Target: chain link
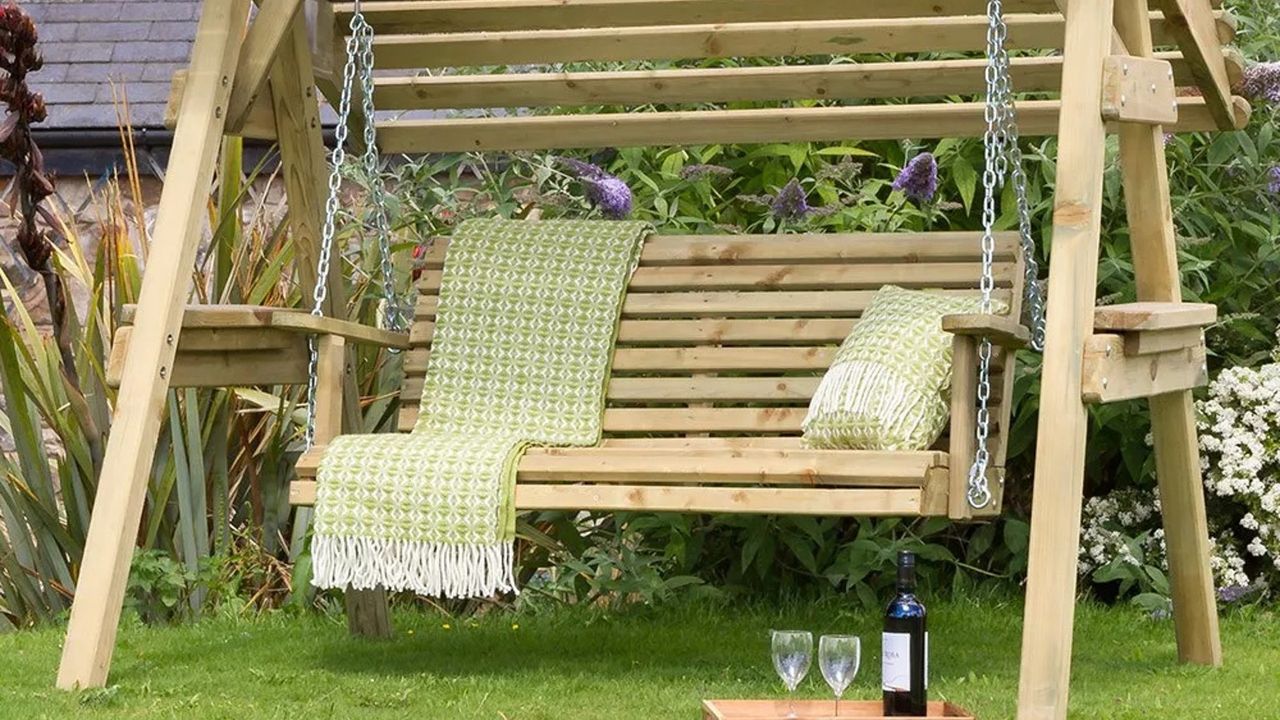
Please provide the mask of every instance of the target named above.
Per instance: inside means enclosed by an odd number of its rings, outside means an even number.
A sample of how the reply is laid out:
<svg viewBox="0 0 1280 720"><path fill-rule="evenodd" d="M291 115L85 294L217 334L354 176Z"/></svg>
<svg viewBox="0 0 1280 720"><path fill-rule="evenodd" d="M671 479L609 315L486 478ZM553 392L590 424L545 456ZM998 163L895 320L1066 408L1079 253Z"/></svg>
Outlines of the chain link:
<svg viewBox="0 0 1280 720"><path fill-rule="evenodd" d="M1009 58L1006 46L1008 31L1001 0L988 0L988 17L985 121L987 126L984 138L982 269L981 288L983 313L992 313L994 286L995 225L998 219L997 197L1007 180L1011 180L1017 205L1020 247L1025 267L1024 287L1032 332L1032 345L1037 351L1043 348L1044 326L1044 305L1035 246L1015 109ZM990 424L991 370L993 347L989 338L983 338L978 349L978 368L975 457L968 476L967 501L974 510L986 507L994 499L988 481Z"/></svg>

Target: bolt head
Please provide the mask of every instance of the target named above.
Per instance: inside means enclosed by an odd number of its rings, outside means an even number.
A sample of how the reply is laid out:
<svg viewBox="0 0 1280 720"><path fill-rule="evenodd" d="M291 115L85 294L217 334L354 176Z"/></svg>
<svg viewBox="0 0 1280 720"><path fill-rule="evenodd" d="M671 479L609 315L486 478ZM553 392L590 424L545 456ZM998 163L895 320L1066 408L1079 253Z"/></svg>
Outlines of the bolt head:
<svg viewBox="0 0 1280 720"><path fill-rule="evenodd" d="M1108 387L1109 383L1109 379L1104 377L1101 381L1102 388L1105 389Z"/></svg>

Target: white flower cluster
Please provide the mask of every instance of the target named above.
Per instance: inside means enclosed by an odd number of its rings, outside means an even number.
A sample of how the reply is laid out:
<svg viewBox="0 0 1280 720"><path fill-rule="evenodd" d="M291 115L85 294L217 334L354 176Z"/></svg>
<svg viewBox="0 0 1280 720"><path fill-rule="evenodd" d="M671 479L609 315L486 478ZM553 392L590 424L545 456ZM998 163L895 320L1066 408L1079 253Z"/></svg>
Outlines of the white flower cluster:
<svg viewBox="0 0 1280 720"><path fill-rule="evenodd" d="M1210 385L1208 399L1198 402L1201 457L1204 484L1215 511L1210 515L1211 566L1218 588L1243 587L1254 584L1245 567L1247 559L1265 575L1267 566L1280 573L1280 363L1254 368L1237 367L1226 370ZM1159 500L1154 491L1125 489L1087 500L1084 509L1078 571L1084 576L1116 559L1167 568L1163 531L1160 527Z"/></svg>
<svg viewBox="0 0 1280 720"><path fill-rule="evenodd" d="M1152 491L1120 490L1107 495L1089 498L1084 507L1078 570L1083 577L1118 558L1135 565L1142 563L1164 565L1163 529L1158 527L1159 500ZM1142 542L1136 546L1144 555L1141 559L1135 555L1131 539L1142 537Z"/></svg>
<svg viewBox="0 0 1280 720"><path fill-rule="evenodd" d="M1245 512L1233 521L1248 539L1244 550L1250 556L1268 561L1275 570L1280 570L1280 362L1255 369L1238 367L1226 370L1211 384L1209 397L1198 404L1200 412L1199 428L1205 486L1211 495L1239 505Z"/></svg>

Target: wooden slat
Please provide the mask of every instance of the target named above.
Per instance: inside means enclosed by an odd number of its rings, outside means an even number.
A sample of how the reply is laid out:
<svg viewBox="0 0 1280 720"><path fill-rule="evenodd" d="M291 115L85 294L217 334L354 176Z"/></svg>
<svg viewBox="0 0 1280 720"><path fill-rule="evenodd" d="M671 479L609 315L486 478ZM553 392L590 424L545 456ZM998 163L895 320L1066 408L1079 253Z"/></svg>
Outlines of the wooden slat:
<svg viewBox="0 0 1280 720"><path fill-rule="evenodd" d="M982 103L937 103L929 104L832 107L780 108L538 116L518 116L453 119L393 119L378 123L382 151L407 154L496 150L545 150L575 148L816 141L847 139L882 140L903 138L978 137L986 130ZM1055 99L1018 102L1020 128L1026 137L1056 135L1060 105ZM1218 128L1202 97L1180 97L1178 123L1167 128L1173 132L1205 131ZM1246 101L1236 99L1236 128L1246 125L1250 112Z"/></svg>
<svg viewBox="0 0 1280 720"><path fill-rule="evenodd" d="M1221 130L1235 129L1237 119L1233 101L1230 80L1223 58L1221 46L1229 42L1234 33L1234 26L1224 36L1222 19L1216 19L1210 7L1202 0L1159 0L1158 4L1167 19L1165 23L1168 33L1182 50L1206 99L1209 112L1217 121ZM1153 43L1163 44L1157 39Z"/></svg>
<svg viewBox="0 0 1280 720"><path fill-rule="evenodd" d="M1192 303L1136 302L1097 307L1094 312L1094 329L1101 331L1115 331L1124 332L1144 330L1162 330L1191 327L1203 327L1213 324L1217 318L1217 307L1210 304Z"/></svg>
<svg viewBox="0 0 1280 720"><path fill-rule="evenodd" d="M1082 396L1085 403L1106 403L1184 391L1205 385L1208 381L1205 349L1203 345L1144 356L1128 356L1124 354L1124 338L1119 335L1102 334L1091 336L1086 344L1082 372Z"/></svg>
<svg viewBox="0 0 1280 720"><path fill-rule="evenodd" d="M977 370L978 364L977 339L958 335L953 340L953 373L950 395L949 453L956 461L949 466L948 516L953 519L962 520L972 517L973 511L967 500L968 476L976 450L976 419L974 411L977 388Z"/></svg>
<svg viewBox="0 0 1280 720"><path fill-rule="evenodd" d="M582 72L396 76L376 78L375 102L382 109L512 108L612 105L634 106L814 99L865 99L969 95L985 92L985 59L856 63L754 67ZM1057 92L1061 82L1061 56L1030 56L1011 58L1011 75L1017 92ZM1181 54L1173 52L1158 56L1172 65L1177 83L1187 85L1196 82ZM1240 58L1226 58L1229 72L1241 73Z"/></svg>
<svg viewBox="0 0 1280 720"><path fill-rule="evenodd" d="M887 284L911 288L976 288L982 276L982 263L891 263L851 265L742 265L641 267L632 275L627 292L683 291L688 290L836 290L877 289ZM1019 269L1015 263L997 263L992 267L997 286L1009 287ZM417 286L421 292L432 293L439 291L442 271L426 271Z"/></svg>
<svg viewBox="0 0 1280 720"><path fill-rule="evenodd" d="M642 252L640 266L703 265L889 263L972 263L981 261L981 233L970 231L939 231L935 232L868 233L820 233L785 235L727 235L651 235L646 239ZM1016 232L1000 232L995 235L996 244L994 258L998 263L1016 260L1018 237ZM421 261L424 268L438 269L443 266L449 244L449 238L436 238Z"/></svg>
<svg viewBox="0 0 1280 720"><path fill-rule="evenodd" d="M826 450L795 448L727 448L719 447L681 448L623 447L555 448L531 448L520 460L517 475L518 482L574 483L578 482L627 483L670 483L771 484L780 485L921 487L929 468L947 467L947 454L935 451L901 452ZM296 468L300 478L314 478L323 454L323 447L307 452L300 458Z"/></svg>
<svg viewBox="0 0 1280 720"><path fill-rule="evenodd" d="M379 33L421 33L614 27L679 23L721 23L873 18L930 17L949 15L981 15L986 11L983 0L950 0L945 4L934 0L900 0L896 2L830 2L826 0L678 0L505 0L401 0L388 2L365 2L364 15ZM1004 4L1007 13L1056 13L1055 0L1007 0ZM345 31L352 11L352 2L334 4L335 23Z"/></svg>
<svg viewBox="0 0 1280 720"><path fill-rule="evenodd" d="M786 376L764 377L622 377L611 379L607 395L608 401L620 403L727 402L808 402L821 379L815 375L804 377ZM421 377L410 376L406 378L400 398L402 402L418 403L424 382Z"/></svg>
<svg viewBox="0 0 1280 720"><path fill-rule="evenodd" d="M615 373L653 373L664 372L676 374L699 372L757 372L768 373L802 371L825 371L834 358L837 348L832 346L735 347L617 348L612 366ZM405 353L404 370L407 375L421 374L426 371L429 353L426 349L414 349ZM999 368L1000 364L997 360L992 366Z"/></svg>
<svg viewBox="0 0 1280 720"><path fill-rule="evenodd" d="M945 96L983 93L985 60L960 60L667 70L381 77L376 82L375 101L381 109L504 108L672 104L815 99L859 99ZM1056 92L1061 80L1061 57L1021 57L1012 59L1012 77L1018 92Z"/></svg>
<svg viewBox="0 0 1280 720"><path fill-rule="evenodd" d="M857 317L864 311L876 293L872 290L857 291L792 291L760 292L734 291L651 293L635 293L627 295L622 310L623 318L692 317L801 317L810 316L833 317ZM435 317L439 298L435 296L420 296L416 305L416 319ZM940 294L963 296L977 294L976 290L937 290ZM1010 292L1001 289L993 295L1002 302L1010 302Z"/></svg>
<svg viewBox="0 0 1280 720"><path fill-rule="evenodd" d="M773 408L611 408L606 410L603 422L604 431L608 433L678 433L705 432L746 434L755 433L798 434L807 408ZM411 429L418 415L418 408L410 406L400 410L399 427L403 432Z"/></svg>
<svg viewBox="0 0 1280 720"><path fill-rule="evenodd" d="M922 514L922 490L891 488L766 488L609 485L572 485L522 484L516 486L515 503L518 510L666 511L671 512L781 514L836 516L916 516ZM290 502L297 505L314 505L315 481L297 481L290 484Z"/></svg>
<svg viewBox="0 0 1280 720"><path fill-rule="evenodd" d="M643 345L808 345L834 344L843 341L856 323L854 319L811 318L807 319L706 319L684 320L623 320L619 326L618 346ZM411 340L412 347L422 347L430 344L434 331L434 322L423 320L413 326Z"/></svg>
<svg viewBox="0 0 1280 720"><path fill-rule="evenodd" d="M987 21L984 15L940 17L693 24L539 30L383 35L375 40L375 63L378 68L418 68L644 60L794 56L844 54L982 51L986 49ZM1009 49L1060 49L1065 25L1062 15L1017 14L1007 16ZM1157 44L1171 44L1172 36L1163 17L1154 14L1150 19Z"/></svg>
<svg viewBox="0 0 1280 720"><path fill-rule="evenodd" d="M774 372L810 370L819 371L827 369L835 354L836 346L794 347L699 347L677 348L618 348L614 354L613 371L625 373L671 371L686 373L695 372ZM405 374L420 374L426 371L428 351L416 349L405 354Z"/></svg>

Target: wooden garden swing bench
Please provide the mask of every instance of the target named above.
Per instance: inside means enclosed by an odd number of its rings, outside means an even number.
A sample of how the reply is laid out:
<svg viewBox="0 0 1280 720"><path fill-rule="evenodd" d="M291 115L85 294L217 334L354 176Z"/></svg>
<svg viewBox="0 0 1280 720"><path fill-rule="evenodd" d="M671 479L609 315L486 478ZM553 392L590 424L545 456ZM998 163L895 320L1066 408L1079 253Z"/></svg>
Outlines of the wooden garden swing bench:
<svg viewBox="0 0 1280 720"><path fill-rule="evenodd" d="M133 544L168 387L315 382L315 447L301 457L290 500L306 505L315 498L314 474L326 440L354 426L354 390L346 370L348 341L407 349L399 429L412 426L430 349L435 299L448 240L438 241L427 256L408 335L335 319L343 304L341 281L320 272L326 166L316 88L337 103L348 24L359 10L375 32L373 105L402 115L372 117L382 152L409 153L984 136L987 61L983 58L618 71L416 74L418 68L490 68L564 63L767 57L989 52L988 0L900 0L891 3L812 0L367 0L363 4L264 0L247 34L242 33L249 0L207 1L189 69L174 82L175 163L166 179L139 305L117 334L109 371L121 388L58 681L61 688L101 686L107 676ZM1018 232L994 234L990 263L984 260L982 231L771 236L656 236L649 239L626 298L600 448L531 451L519 467L516 501L521 508L981 517L999 513L1014 353L1032 334L1020 324L1025 264ZM1066 713L1088 404L1149 397L1181 659L1211 665L1221 661L1190 389L1206 381L1202 329L1216 318L1213 306L1182 304L1162 139L1164 133L1242 128L1250 108L1230 91L1242 64L1229 47L1234 23L1208 0L1005 0L1013 88L1038 98L1017 103L1017 122L1025 136L1060 136L1018 718L1060 720ZM975 292L987 276L1010 313L949 318L955 348L950 429L938 446L919 452L819 451L800 447L799 425L821 373L877 287L890 283L949 292ZM291 309L184 305L220 139L226 133L279 142L303 289L322 287L324 318ZM1118 132L1139 303L1095 308L1106 135ZM968 503L983 338L996 345L991 366L990 503ZM611 109L653 105L657 111L423 117L424 110L575 106ZM314 374L307 346L313 336L319 351Z"/></svg>

